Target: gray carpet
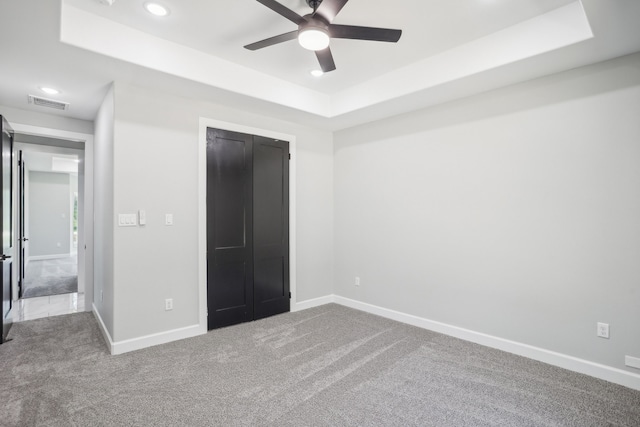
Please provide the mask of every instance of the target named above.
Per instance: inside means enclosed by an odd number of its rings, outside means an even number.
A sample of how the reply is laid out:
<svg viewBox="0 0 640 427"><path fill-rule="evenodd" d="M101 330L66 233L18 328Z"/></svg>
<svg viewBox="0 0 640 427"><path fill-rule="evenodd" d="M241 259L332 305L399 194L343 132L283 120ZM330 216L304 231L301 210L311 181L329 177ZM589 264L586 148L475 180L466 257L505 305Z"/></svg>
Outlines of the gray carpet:
<svg viewBox="0 0 640 427"><path fill-rule="evenodd" d="M118 356L110 356L90 312L16 323L9 336L14 340L0 346L0 424L7 426L450 426L640 426L640 392L509 354L332 304L211 332L206 335Z"/></svg>
<svg viewBox="0 0 640 427"><path fill-rule="evenodd" d="M77 292L77 256L47 260L33 260L28 263L26 267L23 294L22 298L28 298L61 294Z"/></svg>

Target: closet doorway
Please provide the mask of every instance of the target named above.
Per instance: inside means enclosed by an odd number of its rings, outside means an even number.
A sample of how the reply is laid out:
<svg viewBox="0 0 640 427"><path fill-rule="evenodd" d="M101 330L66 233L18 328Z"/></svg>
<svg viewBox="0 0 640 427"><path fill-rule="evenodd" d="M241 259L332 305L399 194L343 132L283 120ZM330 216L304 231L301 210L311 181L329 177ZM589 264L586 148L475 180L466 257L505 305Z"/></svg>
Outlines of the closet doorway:
<svg viewBox="0 0 640 427"><path fill-rule="evenodd" d="M207 172L207 280L208 330L262 318L290 311L289 271L289 142L264 137L217 129L207 128L206 166Z"/></svg>

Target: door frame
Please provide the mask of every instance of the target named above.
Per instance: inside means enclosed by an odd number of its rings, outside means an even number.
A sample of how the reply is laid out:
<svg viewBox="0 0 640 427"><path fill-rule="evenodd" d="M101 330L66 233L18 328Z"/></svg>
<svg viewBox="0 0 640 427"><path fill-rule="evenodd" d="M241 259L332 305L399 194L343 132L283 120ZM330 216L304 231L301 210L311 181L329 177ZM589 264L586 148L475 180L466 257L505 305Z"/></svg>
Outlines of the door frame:
<svg viewBox="0 0 640 427"><path fill-rule="evenodd" d="M289 266L291 299L290 300L290 311L294 312L297 300L296 283L296 169L296 136L267 129L258 128L204 117L199 117L198 159L198 267L199 289L199 328L201 333L207 333L207 261L206 184L207 165L206 161L207 127L282 140L289 142L289 151L291 158L289 166Z"/></svg>
<svg viewBox="0 0 640 427"><path fill-rule="evenodd" d="M79 235L78 259L78 275L84 274L85 311L92 311L94 296L93 281L94 240L94 226L93 219L94 215L93 196L94 179L93 175L94 135L90 134L16 123L12 123L14 132L23 134L84 142L84 157L81 167L83 167L83 184L79 184L78 190L84 193L82 225L79 218L79 234L82 229L82 239ZM81 245L87 246L81 256ZM18 187L14 184L12 191L16 192ZM17 287L17 280L13 285Z"/></svg>
<svg viewBox="0 0 640 427"><path fill-rule="evenodd" d="M16 196L17 212L16 218L17 222L16 227L17 256L16 255L17 267L17 291L18 299L23 298L25 272L26 268L26 241L29 241L24 236L26 235L25 218L26 202L25 198L26 192L26 172L24 156L24 151L14 146L14 155L17 154L17 172L13 175L17 175L17 186L11 189Z"/></svg>

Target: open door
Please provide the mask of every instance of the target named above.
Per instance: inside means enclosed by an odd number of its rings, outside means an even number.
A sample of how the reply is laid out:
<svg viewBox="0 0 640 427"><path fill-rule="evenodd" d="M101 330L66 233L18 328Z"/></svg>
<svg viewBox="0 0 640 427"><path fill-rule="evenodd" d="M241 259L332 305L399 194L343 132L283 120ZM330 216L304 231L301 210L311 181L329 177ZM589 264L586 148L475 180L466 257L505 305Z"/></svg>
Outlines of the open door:
<svg viewBox="0 0 640 427"><path fill-rule="evenodd" d="M18 288L18 298L23 298L23 287L25 278L26 250L26 243L28 239L25 235L26 228L25 227L25 168L26 170L24 155L23 151L21 149L18 153L18 207L18 249L19 255Z"/></svg>
<svg viewBox="0 0 640 427"><path fill-rule="evenodd" d="M2 249L0 255L0 267L2 303L1 319L2 323L2 333L0 337L0 343L5 342L9 331L12 325L12 306L13 302L12 287L13 248L12 211L12 180L13 148L13 131L4 117L0 116L2 138L0 168L0 175L2 190L2 197L0 197L0 206L2 230Z"/></svg>

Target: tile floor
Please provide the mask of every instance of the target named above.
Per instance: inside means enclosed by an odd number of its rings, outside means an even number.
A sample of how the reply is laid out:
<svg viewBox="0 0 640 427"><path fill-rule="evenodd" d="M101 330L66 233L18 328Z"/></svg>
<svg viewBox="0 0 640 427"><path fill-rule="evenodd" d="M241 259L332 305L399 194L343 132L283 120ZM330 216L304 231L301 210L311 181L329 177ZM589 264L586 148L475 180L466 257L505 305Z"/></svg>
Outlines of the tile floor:
<svg viewBox="0 0 640 427"><path fill-rule="evenodd" d="M13 321L17 322L52 316L67 314L85 311L84 297L83 293L70 293L39 297L20 299L14 306L13 317Z"/></svg>

